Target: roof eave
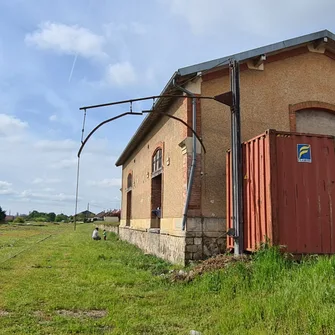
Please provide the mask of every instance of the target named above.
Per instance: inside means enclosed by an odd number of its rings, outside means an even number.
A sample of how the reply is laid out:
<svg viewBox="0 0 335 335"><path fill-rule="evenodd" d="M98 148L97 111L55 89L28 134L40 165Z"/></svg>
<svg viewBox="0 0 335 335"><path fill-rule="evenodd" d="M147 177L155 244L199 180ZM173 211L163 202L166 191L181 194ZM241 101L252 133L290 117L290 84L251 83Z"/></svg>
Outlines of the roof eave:
<svg viewBox="0 0 335 335"><path fill-rule="evenodd" d="M241 62L258 56L264 54L273 53L285 49L298 46L304 44L326 37L335 40L335 35L326 29L321 31L299 37L293 38L285 41L279 42L263 47L258 48L251 50L228 56L221 58L209 61L186 67L178 69L178 74L182 76L188 75L204 71L220 66L220 64L224 64L229 61L229 59L233 58L238 61Z"/></svg>

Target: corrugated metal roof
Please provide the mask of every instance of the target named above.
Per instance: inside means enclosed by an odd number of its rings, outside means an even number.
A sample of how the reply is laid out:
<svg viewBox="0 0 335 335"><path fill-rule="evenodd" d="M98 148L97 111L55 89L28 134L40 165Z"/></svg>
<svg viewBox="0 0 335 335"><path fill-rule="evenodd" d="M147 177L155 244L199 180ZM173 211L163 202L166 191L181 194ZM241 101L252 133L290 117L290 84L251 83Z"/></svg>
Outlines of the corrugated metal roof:
<svg viewBox="0 0 335 335"><path fill-rule="evenodd" d="M182 76L203 71L205 71L218 66L227 62L231 58L233 58L240 62L252 58L265 54L273 53L281 50L293 47L297 47L304 44L320 39L327 37L335 41L335 35L327 30L321 31L299 37L280 42L266 46L247 51L236 54L213 60L182 68L177 71L178 74Z"/></svg>
<svg viewBox="0 0 335 335"><path fill-rule="evenodd" d="M240 62L265 54L270 54L277 53L285 49L296 48L302 45L327 37L335 43L335 34L334 34L327 30L320 31L310 34L287 40L266 46L217 59L178 69L172 76L161 93L161 95L166 94L175 94L178 90L174 89L173 82L174 79L189 76L218 67L227 66L229 59L235 59ZM150 113L143 121L116 162L116 166L123 165L128 158L147 134L158 119L159 119L163 116L159 114ZM163 99L158 99L155 105L155 110L164 111L171 104L172 98L165 98Z"/></svg>

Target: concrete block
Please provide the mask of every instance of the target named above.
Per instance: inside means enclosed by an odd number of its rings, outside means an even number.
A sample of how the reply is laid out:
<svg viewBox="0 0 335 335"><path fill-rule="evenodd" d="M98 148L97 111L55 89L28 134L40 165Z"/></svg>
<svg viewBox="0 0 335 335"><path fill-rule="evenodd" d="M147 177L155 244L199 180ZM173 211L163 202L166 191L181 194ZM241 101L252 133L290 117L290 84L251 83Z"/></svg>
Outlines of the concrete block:
<svg viewBox="0 0 335 335"><path fill-rule="evenodd" d="M186 235L185 235L188 239L188 237L191 238L196 237L196 232L190 231L186 231Z"/></svg>
<svg viewBox="0 0 335 335"><path fill-rule="evenodd" d="M204 232L203 235L204 237L213 238L217 238L221 237L224 233L225 232L220 232L217 231L213 232Z"/></svg>
<svg viewBox="0 0 335 335"><path fill-rule="evenodd" d="M203 253L202 251L198 251L198 252L193 253L193 260L201 260L205 258Z"/></svg>
<svg viewBox="0 0 335 335"><path fill-rule="evenodd" d="M205 257L210 257L211 255L209 248L205 245L203 245L203 253Z"/></svg>
<svg viewBox="0 0 335 335"><path fill-rule="evenodd" d="M186 261L193 260L193 253L191 252L185 252L185 260L186 264L188 262Z"/></svg>
<svg viewBox="0 0 335 335"><path fill-rule="evenodd" d="M218 218L205 218L203 224L203 231L206 232L213 232L222 231L226 229L226 226L223 220Z"/></svg>
<svg viewBox="0 0 335 335"><path fill-rule="evenodd" d="M218 245L222 246L220 245L226 245L226 238L218 238L217 241Z"/></svg>
<svg viewBox="0 0 335 335"><path fill-rule="evenodd" d="M195 252L200 251L202 246L200 245L186 245L186 251L189 252Z"/></svg>
<svg viewBox="0 0 335 335"><path fill-rule="evenodd" d="M202 219L200 218L188 218L187 221L186 226L186 230L188 231L192 231L197 232L195 231L201 232L202 230Z"/></svg>

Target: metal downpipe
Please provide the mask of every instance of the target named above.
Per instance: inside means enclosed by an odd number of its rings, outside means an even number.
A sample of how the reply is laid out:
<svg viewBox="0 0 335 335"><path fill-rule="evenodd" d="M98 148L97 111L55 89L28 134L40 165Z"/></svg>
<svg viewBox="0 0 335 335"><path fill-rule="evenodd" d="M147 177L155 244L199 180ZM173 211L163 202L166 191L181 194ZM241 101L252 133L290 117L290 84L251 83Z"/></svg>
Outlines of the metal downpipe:
<svg viewBox="0 0 335 335"><path fill-rule="evenodd" d="M195 135L193 132L192 143L192 161L190 171L189 181L188 183L187 192L184 210L183 213L182 230L185 230L186 225L187 217L188 206L190 201L192 186L193 184L196 165L196 142L197 140ZM192 99L192 127L195 132L196 130L196 99L194 96Z"/></svg>
<svg viewBox="0 0 335 335"><path fill-rule="evenodd" d="M190 97L192 97L192 128L194 132L193 132L192 141L192 159L189 178L188 181L187 191L185 205L183 210L182 229L183 230L185 230L187 218L187 213L190 200L192 187L194 178L196 163L196 151L197 141L196 137L194 133L195 131L196 133L196 116L197 110L196 105L196 98L194 94L186 89L180 86L179 86L174 82L174 86L185 93Z"/></svg>

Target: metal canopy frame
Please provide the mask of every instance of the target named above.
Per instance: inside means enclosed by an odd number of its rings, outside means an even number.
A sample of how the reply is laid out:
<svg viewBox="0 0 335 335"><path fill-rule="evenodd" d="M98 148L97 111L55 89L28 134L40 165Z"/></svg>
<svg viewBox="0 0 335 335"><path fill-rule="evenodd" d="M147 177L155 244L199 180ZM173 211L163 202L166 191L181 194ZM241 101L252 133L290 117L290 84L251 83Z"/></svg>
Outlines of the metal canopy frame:
<svg viewBox="0 0 335 335"><path fill-rule="evenodd" d="M235 60L230 60L229 69L230 67L231 91L212 97L206 96L172 95L166 94L119 101L95 105L81 107L80 110L84 110L84 117L81 141L81 146L78 152L77 185L76 190L76 202L74 222L74 230L76 230L76 222L78 198L79 186L79 177L80 155L85 145L91 136L103 125L128 115L142 115L145 113L158 113L176 120L182 123L190 129L199 141L206 153L204 145L196 130L191 127L184 121L174 116L161 111L155 111L155 102L151 110L145 110L141 112L132 112L132 103L139 101L169 98L177 99L181 98L194 99L201 99L214 100L230 107L231 111L231 135L232 157L233 198L233 225L234 251L235 255L243 254L243 202L242 193L243 189L242 180L241 128L240 121L240 104L239 63ZM87 109L92 109L122 104L130 103L130 111L106 120L102 122L93 129L84 140L84 129Z"/></svg>

